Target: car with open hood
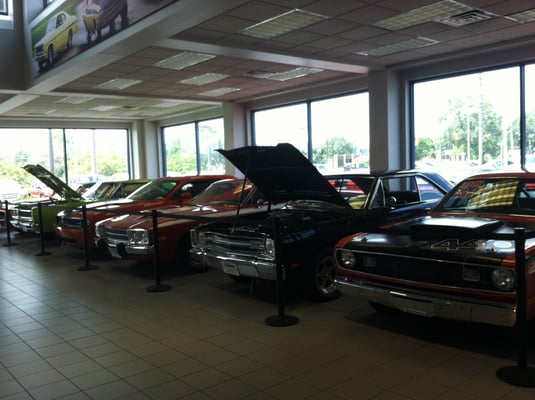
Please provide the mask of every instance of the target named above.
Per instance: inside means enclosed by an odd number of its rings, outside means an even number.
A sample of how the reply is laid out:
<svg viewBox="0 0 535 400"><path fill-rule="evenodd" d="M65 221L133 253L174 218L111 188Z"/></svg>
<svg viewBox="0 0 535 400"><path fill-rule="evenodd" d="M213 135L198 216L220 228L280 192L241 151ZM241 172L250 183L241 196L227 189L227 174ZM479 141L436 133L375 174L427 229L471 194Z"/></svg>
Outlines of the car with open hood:
<svg viewBox="0 0 535 400"><path fill-rule="evenodd" d="M374 231L362 231L343 238L337 243L335 252L337 265L336 283L342 293L366 300L377 310L397 310L422 316L490 324L510 327L516 324L518 284L515 242L515 231L518 227L525 232L525 257L527 305L527 319L535 320L535 174L524 172L506 172L476 175L462 180L428 215L397 224L381 226Z"/></svg>
<svg viewBox="0 0 535 400"><path fill-rule="evenodd" d="M167 206L181 206L189 203L193 197L205 190L211 183L223 179L235 178L230 175L192 175L190 176L166 177L157 178L125 197L118 200L110 200L95 202L86 206L87 246L92 249L96 247L95 242L95 224L99 221L112 217L138 211ZM60 240L66 244L72 244L79 248L84 248L86 241L84 236L83 221L84 215L81 207L60 211L57 215L57 221L55 225L55 231ZM85 194L91 196L92 189Z"/></svg>
<svg viewBox="0 0 535 400"><path fill-rule="evenodd" d="M193 198L189 205L159 207L155 209L120 215L96 223L97 242L99 247L104 247L113 257L134 259L143 262L154 261L155 237L158 238L158 261L165 263L172 263L184 270L197 269L190 262L189 253L191 242L189 233L192 228L209 219L234 218L238 215L260 212L270 206L265 201L263 194L251 183L242 179L235 178L220 180L213 183L205 190ZM158 231L155 235L155 226Z"/></svg>
<svg viewBox="0 0 535 400"><path fill-rule="evenodd" d="M192 261L200 266L217 268L238 280L252 278L277 280L277 264L282 266L284 279L296 278L302 281L315 297L324 300L336 297L338 292L334 283L335 267L333 248L338 239L355 231L389 221L404 219L416 214L423 213L439 201L452 185L438 174L419 171L404 171L376 174L343 173L323 176L302 153L290 144L279 144L275 146L254 146L228 150L218 150L261 190L268 202L276 204L285 203L284 207L241 217L239 221L215 221L204 224L192 230Z"/></svg>
<svg viewBox="0 0 535 400"><path fill-rule="evenodd" d="M57 213L63 210L73 208L97 199L93 199L89 200L69 186L58 177L40 165L36 164L28 164L22 167L52 190L54 194L48 198L39 198L14 202L9 205L9 220L12 227L19 232L29 232L49 234L53 234ZM120 185L135 186L139 187L147 182L144 178L124 181L115 181L109 182L109 186L117 189ZM121 196L123 192L118 190L110 190L103 193L101 199L114 197L103 197L106 196ZM43 226L42 229L39 224L39 203L41 207Z"/></svg>

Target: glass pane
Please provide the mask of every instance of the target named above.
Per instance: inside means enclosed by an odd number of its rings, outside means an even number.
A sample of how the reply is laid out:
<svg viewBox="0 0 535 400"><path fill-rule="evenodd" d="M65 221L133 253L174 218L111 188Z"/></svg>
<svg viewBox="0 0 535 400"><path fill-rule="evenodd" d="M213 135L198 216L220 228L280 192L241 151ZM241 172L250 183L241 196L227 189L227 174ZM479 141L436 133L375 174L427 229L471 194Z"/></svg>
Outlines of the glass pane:
<svg viewBox="0 0 535 400"><path fill-rule="evenodd" d="M313 162L320 171L369 169L369 110L368 93L361 93L352 95L311 102Z"/></svg>
<svg viewBox="0 0 535 400"><path fill-rule="evenodd" d="M514 67L413 84L414 85L415 166L427 169L431 168L456 181L474 173L507 169L518 169L520 165L519 119L520 115L519 80L519 67Z"/></svg>
<svg viewBox="0 0 535 400"><path fill-rule="evenodd" d="M65 168L63 164L63 139L61 130L6 128L0 128L0 139L2 144L0 148L0 180L5 187L10 187L10 192L15 185L22 195L27 195L36 192L35 196L46 195L47 191L40 182L21 167L27 164L38 164L44 167L62 179L65 179ZM0 193L0 199L4 195Z"/></svg>
<svg viewBox="0 0 535 400"><path fill-rule="evenodd" d="M200 158L201 174L220 174L225 172L225 158L215 150L224 148L224 122L222 118L212 120L202 121L198 123L199 137L199 150Z"/></svg>
<svg viewBox="0 0 535 400"><path fill-rule="evenodd" d="M69 184L74 187L82 183L98 180L102 180L125 179L129 178L127 142L127 130L123 129L66 129L65 132L68 161L69 180Z"/></svg>
<svg viewBox="0 0 535 400"><path fill-rule="evenodd" d="M261 146L271 146L280 143L289 143L293 145L304 154L308 155L307 105L303 103L299 104L254 112L254 120L255 144Z"/></svg>
<svg viewBox="0 0 535 400"><path fill-rule="evenodd" d="M525 67L525 103L526 113L525 111L526 119L526 162L525 166L528 171L535 171L535 94L533 90L527 90L533 88L535 84L535 64L532 64Z"/></svg>
<svg viewBox="0 0 535 400"><path fill-rule="evenodd" d="M166 176L197 175L196 152L195 127L195 123L186 124L168 127L163 128L163 138L165 149Z"/></svg>

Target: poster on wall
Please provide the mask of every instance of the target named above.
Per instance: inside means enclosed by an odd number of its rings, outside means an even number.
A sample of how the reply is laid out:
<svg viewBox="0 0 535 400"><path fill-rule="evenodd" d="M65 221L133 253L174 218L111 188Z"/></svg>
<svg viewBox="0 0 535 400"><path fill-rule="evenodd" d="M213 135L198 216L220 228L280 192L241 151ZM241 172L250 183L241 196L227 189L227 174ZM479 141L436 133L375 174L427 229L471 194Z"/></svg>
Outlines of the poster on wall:
<svg viewBox="0 0 535 400"><path fill-rule="evenodd" d="M178 0L64 0L63 2L55 1L48 7L30 24L32 49L32 69L35 77L47 71L81 53L146 17L156 11Z"/></svg>

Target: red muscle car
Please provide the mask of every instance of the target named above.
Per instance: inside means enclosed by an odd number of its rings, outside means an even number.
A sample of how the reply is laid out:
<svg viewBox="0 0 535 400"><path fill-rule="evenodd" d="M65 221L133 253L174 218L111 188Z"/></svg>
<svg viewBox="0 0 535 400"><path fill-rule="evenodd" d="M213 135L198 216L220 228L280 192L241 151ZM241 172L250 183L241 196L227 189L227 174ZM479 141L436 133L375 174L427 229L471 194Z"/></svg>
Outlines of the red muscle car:
<svg viewBox="0 0 535 400"><path fill-rule="evenodd" d="M435 317L513 327L517 320L518 282L515 249L515 231L521 227L525 233L526 306L528 320L535 320L535 173L510 172L475 175L457 184L428 215L366 232L360 232L344 238L336 244L335 255L337 264L336 283L341 293L365 299L377 310L396 310L428 317Z"/></svg>
<svg viewBox="0 0 535 400"><path fill-rule="evenodd" d="M86 210L88 241L89 248L95 248L95 223L101 220L124 213L133 212L170 205L176 206L188 204L194 196L206 189L210 184L218 180L231 178L235 177L228 175L202 175L198 176L162 177L151 181L123 199L93 203L87 206ZM80 248L84 248L84 233L82 221L83 217L83 209L80 207L58 213L55 229L57 236L65 243L73 244Z"/></svg>

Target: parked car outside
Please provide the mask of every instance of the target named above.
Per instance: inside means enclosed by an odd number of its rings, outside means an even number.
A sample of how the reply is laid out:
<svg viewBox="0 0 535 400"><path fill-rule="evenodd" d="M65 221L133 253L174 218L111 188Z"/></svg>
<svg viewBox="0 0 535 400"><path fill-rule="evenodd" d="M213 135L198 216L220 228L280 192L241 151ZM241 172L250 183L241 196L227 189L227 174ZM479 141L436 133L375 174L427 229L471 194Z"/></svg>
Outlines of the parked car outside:
<svg viewBox="0 0 535 400"><path fill-rule="evenodd" d="M42 198L43 197L50 197L54 195L54 191L50 188L37 179L34 179L31 184L28 190L28 196L33 198L36 197Z"/></svg>
<svg viewBox="0 0 535 400"><path fill-rule="evenodd" d="M82 11L82 17L86 31L86 35L87 43L90 44L94 40L102 40L102 30L107 27L109 27L109 33L112 34L116 32L116 20L120 15L121 23L121 30L128 26L129 21L128 16L128 4L127 0L88 0Z"/></svg>
<svg viewBox="0 0 535 400"><path fill-rule="evenodd" d="M26 196L25 192L19 183L12 179L0 179L0 200L1 202L17 200Z"/></svg>
<svg viewBox="0 0 535 400"><path fill-rule="evenodd" d="M157 220L159 252L158 256L160 261L165 263L174 262L185 270L193 269L189 259L190 255L191 242L189 232L192 228L203 222L203 218L235 218L237 214L257 213L267 208L263 194L252 184L241 179L234 178L217 181L193 198L190 205L181 207L161 207L157 209L158 215ZM154 218L150 211L142 214L123 215L104 220L96 224L97 237L99 246L104 247L116 258L128 258L140 261L152 261L154 256Z"/></svg>
<svg viewBox="0 0 535 400"><path fill-rule="evenodd" d="M365 226L374 226L380 223L402 219L424 212L437 202L451 188L451 184L437 174L418 171L402 171L393 173L373 174L342 173L334 175L322 175L294 146L287 144L273 146L246 147L232 150L218 150L254 183L271 203L286 203L281 209L266 210L263 214L256 214L242 217L238 222L217 221L201 225L192 231L192 260L196 265L217 268L233 277L257 278L275 281L277 274L277 259L282 266L285 278L300 279L317 299L326 300L336 297L338 292L334 283L335 271L333 248L338 239Z"/></svg>
<svg viewBox="0 0 535 400"><path fill-rule="evenodd" d="M34 46L34 55L35 59L38 64L41 70L46 66L51 67L58 55L63 51L72 47L73 39L78 30L78 18L63 11L54 15L49 19L45 34Z"/></svg>
<svg viewBox="0 0 535 400"><path fill-rule="evenodd" d="M87 244L91 250L96 248L95 239L95 224L101 220L112 217L118 217L128 213L171 205L175 206L188 204L192 198L203 191L212 183L221 179L234 178L230 175L196 175L192 176L170 177L157 178L124 198L119 200L97 202L86 206L87 230ZM81 208L76 208L59 212L55 229L57 235L64 243L71 244L79 248L84 248L85 244L83 226L83 213Z"/></svg>
<svg viewBox="0 0 535 400"><path fill-rule="evenodd" d="M73 208L96 200L88 200L79 193L74 190L59 178L40 165L29 164L22 167L29 173L33 175L43 183L54 191L54 195L46 200L43 198L38 198L11 203L9 210L11 227L20 232L28 232L50 234L54 234L54 225L57 213L65 209ZM145 184L145 180L128 180L128 184L137 185ZM43 229L39 225L39 202L41 205L42 216L43 222ZM117 195L121 194L116 192Z"/></svg>
<svg viewBox="0 0 535 400"><path fill-rule="evenodd" d="M526 242L527 295L528 319L535 320L535 276L534 271L535 237L535 173L509 172L476 175L463 180L426 216L410 220L397 225L382 227L373 232L362 231L343 238L336 245L337 276L336 281L340 292L366 300L378 310L393 309L422 316L483 323L510 327L516 323L517 285L514 233L515 228L525 228Z"/></svg>

